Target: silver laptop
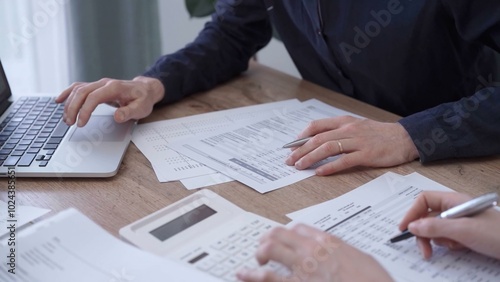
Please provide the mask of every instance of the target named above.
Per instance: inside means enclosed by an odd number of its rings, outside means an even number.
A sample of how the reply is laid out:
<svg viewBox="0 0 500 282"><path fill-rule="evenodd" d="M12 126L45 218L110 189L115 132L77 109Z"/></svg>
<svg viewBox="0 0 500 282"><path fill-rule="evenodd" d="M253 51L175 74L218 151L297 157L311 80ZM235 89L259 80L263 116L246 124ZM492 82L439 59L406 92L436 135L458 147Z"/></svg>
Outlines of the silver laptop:
<svg viewBox="0 0 500 282"><path fill-rule="evenodd" d="M131 121L123 124L116 123L113 118L115 108L105 105L100 105L94 112L87 125L81 128L74 126L68 127L62 120L64 105L54 103L55 97L17 97L13 102L11 91L2 65L0 60L0 177L6 177L9 170L15 170L16 176L21 177L109 177L116 174L126 150L130 142L135 122Z"/></svg>

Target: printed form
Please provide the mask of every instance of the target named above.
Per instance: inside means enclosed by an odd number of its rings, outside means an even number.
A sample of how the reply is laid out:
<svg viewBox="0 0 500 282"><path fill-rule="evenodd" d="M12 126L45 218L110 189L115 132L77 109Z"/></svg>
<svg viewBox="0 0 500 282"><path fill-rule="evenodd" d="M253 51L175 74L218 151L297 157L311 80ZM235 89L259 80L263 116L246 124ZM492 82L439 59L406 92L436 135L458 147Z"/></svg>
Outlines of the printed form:
<svg viewBox="0 0 500 282"><path fill-rule="evenodd" d="M74 209L69 209L58 214L53 217L31 226L19 233L16 239L15 262L9 266L9 259L0 265L0 281L40 282L65 281L79 282L90 281L100 281L104 282L117 281L168 281L177 282L200 281L220 281L208 275L169 259L159 257L141 250L112 236L85 216ZM11 247L5 241L0 244L0 253L8 255Z"/></svg>
<svg viewBox="0 0 500 282"><path fill-rule="evenodd" d="M233 180L232 179L222 176L212 169L202 164L172 150L167 145L173 142L189 137L195 137L205 133L224 130L229 127L246 120L258 119L261 115L272 114L279 116L287 112L291 108L301 104L297 99L283 101L263 104L214 112L181 118L142 124L138 125L134 131L132 140L139 149L148 159L151 163L159 181L164 182L187 179L185 183L194 186L191 188L197 188L203 183L217 184Z"/></svg>
<svg viewBox="0 0 500 282"><path fill-rule="evenodd" d="M296 139L297 135L313 120L344 115L355 115L328 105L314 99L302 103L294 108L274 114L263 116L257 119L242 121L239 125L235 125L216 132L202 135L176 142L171 142L168 146L179 153L206 165L234 179L247 185L261 193L265 193L299 181L315 174L314 167L332 160L332 157L318 164L309 169L300 171L291 166L286 165L285 161L290 153L290 149L282 149L283 145Z"/></svg>
<svg viewBox="0 0 500 282"><path fill-rule="evenodd" d="M372 255L392 276L397 281L461 281L474 282L499 281L500 273L500 260L493 259L468 250L460 251L449 251L445 248L434 246L432 259L427 260L423 259L419 251L414 238L395 243L389 243L388 240L399 233L398 224L417 196L424 190L431 190L452 191L452 190L418 174L414 173L403 177L392 174L386 174L344 195L332 200L292 214L294 220L288 226L294 225L300 222L314 226L338 237L361 250Z"/></svg>

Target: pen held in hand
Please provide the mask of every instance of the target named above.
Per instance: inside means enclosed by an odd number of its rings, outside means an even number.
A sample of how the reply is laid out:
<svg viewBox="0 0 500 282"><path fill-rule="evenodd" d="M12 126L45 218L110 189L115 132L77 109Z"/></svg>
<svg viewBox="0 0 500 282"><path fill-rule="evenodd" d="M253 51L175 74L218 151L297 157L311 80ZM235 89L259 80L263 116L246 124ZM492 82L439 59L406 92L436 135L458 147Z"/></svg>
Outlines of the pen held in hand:
<svg viewBox="0 0 500 282"><path fill-rule="evenodd" d="M306 137L304 138L298 139L289 143L285 144L282 148L291 148L301 146L311 139L313 137Z"/></svg>
<svg viewBox="0 0 500 282"><path fill-rule="evenodd" d="M462 217L467 217L475 215L497 205L498 197L498 193L488 193L468 201L464 203L447 210L443 212L436 217L446 219L450 219ZM394 237L389 240L390 243L394 243L413 237L414 235L406 229L400 234Z"/></svg>

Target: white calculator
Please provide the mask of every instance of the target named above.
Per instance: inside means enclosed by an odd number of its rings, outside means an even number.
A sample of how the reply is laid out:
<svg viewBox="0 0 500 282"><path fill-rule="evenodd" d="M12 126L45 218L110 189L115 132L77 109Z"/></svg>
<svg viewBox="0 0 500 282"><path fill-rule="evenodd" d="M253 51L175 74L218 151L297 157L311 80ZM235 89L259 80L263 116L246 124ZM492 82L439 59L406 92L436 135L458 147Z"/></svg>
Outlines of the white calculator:
<svg viewBox="0 0 500 282"><path fill-rule="evenodd" d="M258 264L254 256L260 237L272 228L281 224L242 209L208 189L204 189L120 229L120 236L124 239L140 248L165 257L169 257L208 273L227 281L237 281L236 272L243 268L257 269ZM265 267L284 275L288 272L285 267L277 263L272 262Z"/></svg>

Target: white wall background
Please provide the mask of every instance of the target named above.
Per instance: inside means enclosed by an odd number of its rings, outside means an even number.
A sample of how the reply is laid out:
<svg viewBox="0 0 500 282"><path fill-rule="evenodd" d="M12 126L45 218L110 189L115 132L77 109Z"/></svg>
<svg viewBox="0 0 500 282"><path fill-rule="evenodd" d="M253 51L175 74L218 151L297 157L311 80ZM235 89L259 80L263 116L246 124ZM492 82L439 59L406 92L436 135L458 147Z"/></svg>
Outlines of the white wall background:
<svg viewBox="0 0 500 282"><path fill-rule="evenodd" d="M159 9L162 38L162 49L165 54L172 53L181 48L193 40L203 27L205 23L210 17L200 19L198 18L190 18L184 4L184 0L177 0L173 1L167 0L159 0ZM300 76L289 55L282 43L273 38L269 45L264 48L259 52L258 57L259 62L263 64L299 78Z"/></svg>
<svg viewBox="0 0 500 282"><path fill-rule="evenodd" d="M44 92L56 94L69 85L67 58L66 23L65 9L66 1L16 0L0 0L0 54L13 94L25 93Z"/></svg>

